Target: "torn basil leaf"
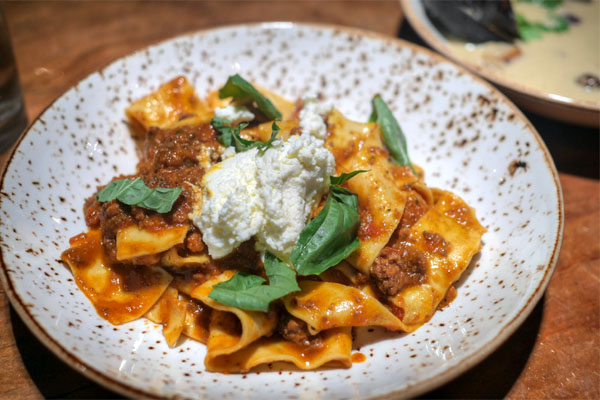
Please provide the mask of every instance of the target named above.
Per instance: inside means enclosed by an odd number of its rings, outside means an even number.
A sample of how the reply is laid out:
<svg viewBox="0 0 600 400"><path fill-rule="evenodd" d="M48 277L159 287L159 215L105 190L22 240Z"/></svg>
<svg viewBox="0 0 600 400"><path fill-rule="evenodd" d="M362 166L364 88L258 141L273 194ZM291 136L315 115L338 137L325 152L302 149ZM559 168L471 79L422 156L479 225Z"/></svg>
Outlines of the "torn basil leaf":
<svg viewBox="0 0 600 400"><path fill-rule="evenodd" d="M303 276L310 275L317 275L342 261L358 248L361 244L357 237L357 233L360 222L357 195L338 185L346 181L359 173L367 171L360 170L337 177L331 177L332 184L330 188L330 193L324 207L314 219L310 221L300 233L300 237L292 253L290 258L299 275Z"/></svg>
<svg viewBox="0 0 600 400"><path fill-rule="evenodd" d="M563 0L518 0L518 2L527 3L532 3L544 7L548 9L554 9L559 6L563 3Z"/></svg>
<svg viewBox="0 0 600 400"><path fill-rule="evenodd" d="M219 97L222 98L232 97L238 100L238 103L243 104L253 101L261 112L270 120L281 119L282 115L280 111L277 110L270 100L263 95L247 81L237 74L229 77L226 83L219 91Z"/></svg>
<svg viewBox="0 0 600 400"><path fill-rule="evenodd" d="M567 20L562 16L550 13L546 22L529 21L523 14L516 14L516 21L519 34L525 42L541 38L544 32L562 32L568 30L569 26Z"/></svg>
<svg viewBox="0 0 600 400"><path fill-rule="evenodd" d="M242 129L249 125L246 123L242 123L235 127L231 127L232 124L230 120L215 117L211 120L211 124L219 133L217 139L224 145L228 147L230 146L234 146L237 152L243 152L255 148L262 150L266 149L271 146L272 143L278 134L280 129L275 120L272 125L272 133L270 139L265 142L259 140L255 141L242 138L240 134Z"/></svg>
<svg viewBox="0 0 600 400"><path fill-rule="evenodd" d="M372 99L373 111L369 121L376 122L380 125L384 142L392 157L396 164L404 166L407 165L416 173L408 155L406 139L401 128L393 114L382 98L378 94Z"/></svg>
<svg viewBox="0 0 600 400"><path fill-rule="evenodd" d="M97 193L96 197L99 202L107 202L116 199L125 204L129 205L133 205L155 211L159 213L167 213L171 211L173 205L181 193L183 189L179 187L173 188L160 188L151 189L139 178L133 180L127 179L115 180L108 184L104 189Z"/></svg>
<svg viewBox="0 0 600 400"><path fill-rule="evenodd" d="M267 312L272 301L282 297L292 292L300 290L296 280L296 273L289 265L267 251L264 257L264 262L265 272L269 280L268 284L265 284L265 279L259 276L238 272L229 280L215 285L209 295L210 298L222 304L247 310Z"/></svg>
<svg viewBox="0 0 600 400"><path fill-rule="evenodd" d="M367 170L356 170L350 173L342 173L340 176L336 177L332 176L330 177L330 181L332 185L340 185L357 175L361 173L364 173L369 171Z"/></svg>

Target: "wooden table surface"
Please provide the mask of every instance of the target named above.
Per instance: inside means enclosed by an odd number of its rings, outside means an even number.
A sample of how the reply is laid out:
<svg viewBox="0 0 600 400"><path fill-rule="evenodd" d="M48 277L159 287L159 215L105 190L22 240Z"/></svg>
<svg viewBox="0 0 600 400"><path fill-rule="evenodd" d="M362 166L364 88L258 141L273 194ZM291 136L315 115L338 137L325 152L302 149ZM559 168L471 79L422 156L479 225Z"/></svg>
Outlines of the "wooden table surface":
<svg viewBox="0 0 600 400"><path fill-rule="evenodd" d="M559 170L565 203L565 223L564 240L557 267L544 296L531 315L512 337L487 359L458 378L424 397L433 398L600 398L600 228L599 133L597 129L584 129L528 114L548 146ZM312 21L359 27L420 42L409 26L402 23L402 13L397 1L276 1L246 2L224 1L202 2L105 2L4 2L3 9L11 32L29 118L34 119L54 99L79 80L113 60L149 44L182 33L225 24L272 20ZM0 287L0 398L114 398L119 396L93 383L57 359L35 338L8 304L4 291ZM4 166L8 152L0 153L0 170Z"/></svg>

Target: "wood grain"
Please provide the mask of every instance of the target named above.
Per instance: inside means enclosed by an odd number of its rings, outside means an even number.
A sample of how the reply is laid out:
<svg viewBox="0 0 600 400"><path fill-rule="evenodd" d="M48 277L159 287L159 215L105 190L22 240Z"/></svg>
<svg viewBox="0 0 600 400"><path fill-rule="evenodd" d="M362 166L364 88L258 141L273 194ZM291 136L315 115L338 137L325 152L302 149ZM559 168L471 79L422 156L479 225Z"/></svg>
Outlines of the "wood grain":
<svg viewBox="0 0 600 400"><path fill-rule="evenodd" d="M547 143L558 167L565 200L565 234L557 268L544 297L527 320L501 348L477 366L450 383L423 397L430 398L600 398L600 304L600 184L598 180L598 132L583 131L534 116L530 116ZM339 24L368 29L395 36L401 24L401 11L396 1L269 1L255 2L214 1L200 2L4 2L4 10L11 31L29 117L33 119L58 96L82 78L113 60L149 44L186 32L227 24L273 20L289 20ZM54 357L32 334L9 306L4 291L0 289L0 398L33 399L49 397L70 398L113 398L118 396L88 380ZM9 152L0 153L1 170ZM575 171L579 175L595 177L590 179L566 173ZM415 38L401 32L402 36L418 42ZM564 132L570 132L569 140L565 139Z"/></svg>

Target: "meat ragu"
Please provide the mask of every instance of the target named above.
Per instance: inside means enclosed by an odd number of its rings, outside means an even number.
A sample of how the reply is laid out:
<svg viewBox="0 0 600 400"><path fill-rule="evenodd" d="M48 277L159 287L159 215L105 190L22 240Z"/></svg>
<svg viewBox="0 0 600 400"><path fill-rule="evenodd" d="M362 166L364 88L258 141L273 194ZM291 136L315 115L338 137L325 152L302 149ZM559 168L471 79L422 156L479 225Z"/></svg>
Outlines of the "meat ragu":
<svg viewBox="0 0 600 400"><path fill-rule="evenodd" d="M176 347L183 336L207 345L205 364L207 370L228 373L245 372L258 365L280 361L290 362L302 369L313 369L324 365L351 367L352 328L360 326L382 326L389 330L412 332L429 320L442 300L450 302L455 292L452 286L478 250L484 229L477 220L473 210L455 194L426 186L421 168L407 164L398 166L384 141L380 124L349 121L338 110L324 108L312 98L293 103L263 90L251 92L254 101L242 110L241 98L221 98L216 91L201 101L185 78L178 77L131 105L126 112L141 144L137 174L117 177L85 201L84 214L88 231L72 238L61 259L70 266L78 286L90 300L100 316L117 325L144 317L163 326L163 333L170 347ZM258 234L237 243L232 251L215 258L208 232L191 217L202 209L208 192L206 181L228 161L247 150L254 157L264 157L287 143L305 143L309 140L331 153L337 178L358 170L337 185L327 185L327 191L316 194L292 253L272 254ZM106 199L99 195L114 184L132 185L139 177L145 193L178 190L169 208L162 213L143 202L127 201L117 195ZM214 122L217 112L253 117L247 126L227 120ZM280 116L275 124L268 114L264 97L269 100ZM272 189L265 202L288 195ZM227 83L248 86L234 75ZM430 301L426 306L413 300L427 295ZM323 136L310 136L315 125ZM329 242L315 244L320 237ZM327 220L329 228L318 225ZM224 154L226 140L231 145Z"/></svg>

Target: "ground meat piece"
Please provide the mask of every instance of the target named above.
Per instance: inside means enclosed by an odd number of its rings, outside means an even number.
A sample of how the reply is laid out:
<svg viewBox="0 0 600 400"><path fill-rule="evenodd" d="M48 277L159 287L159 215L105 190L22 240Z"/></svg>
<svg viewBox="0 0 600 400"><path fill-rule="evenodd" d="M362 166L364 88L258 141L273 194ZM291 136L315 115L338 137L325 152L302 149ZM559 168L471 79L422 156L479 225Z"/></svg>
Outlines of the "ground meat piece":
<svg viewBox="0 0 600 400"><path fill-rule="evenodd" d="M299 345L319 347L323 345L320 335L310 335L308 329L307 324L303 321L290 315L286 312L284 312L279 316L278 327L278 331L285 340L291 341Z"/></svg>
<svg viewBox="0 0 600 400"><path fill-rule="evenodd" d="M157 128L151 128L147 136L145 146L145 157L138 165L141 175L145 175L153 172L157 172L163 170L173 170L198 165L197 155L202 147L207 145L216 146L216 133L210 124L196 126L186 126L165 130Z"/></svg>
<svg viewBox="0 0 600 400"><path fill-rule="evenodd" d="M186 248L191 252L194 253L198 253L202 252L205 248L205 246L202 240L201 234L198 232L189 233L185 241Z"/></svg>
<svg viewBox="0 0 600 400"><path fill-rule="evenodd" d="M120 229L130 225L135 224L135 219L129 214L129 206L123 204L115 200L102 204L101 220L102 242L106 254L110 262L117 262L116 255L116 237L117 233Z"/></svg>
<svg viewBox="0 0 600 400"><path fill-rule="evenodd" d="M86 200L84 207L84 212L86 225L91 229L98 228L100 226L101 208L101 204L96 199L96 195L94 194Z"/></svg>
<svg viewBox="0 0 600 400"><path fill-rule="evenodd" d="M371 277L380 291L386 296L394 296L401 292L405 287L415 285L424 282L426 278L427 262L426 258L420 251L408 246L400 248L385 247L374 261L370 269Z"/></svg>

